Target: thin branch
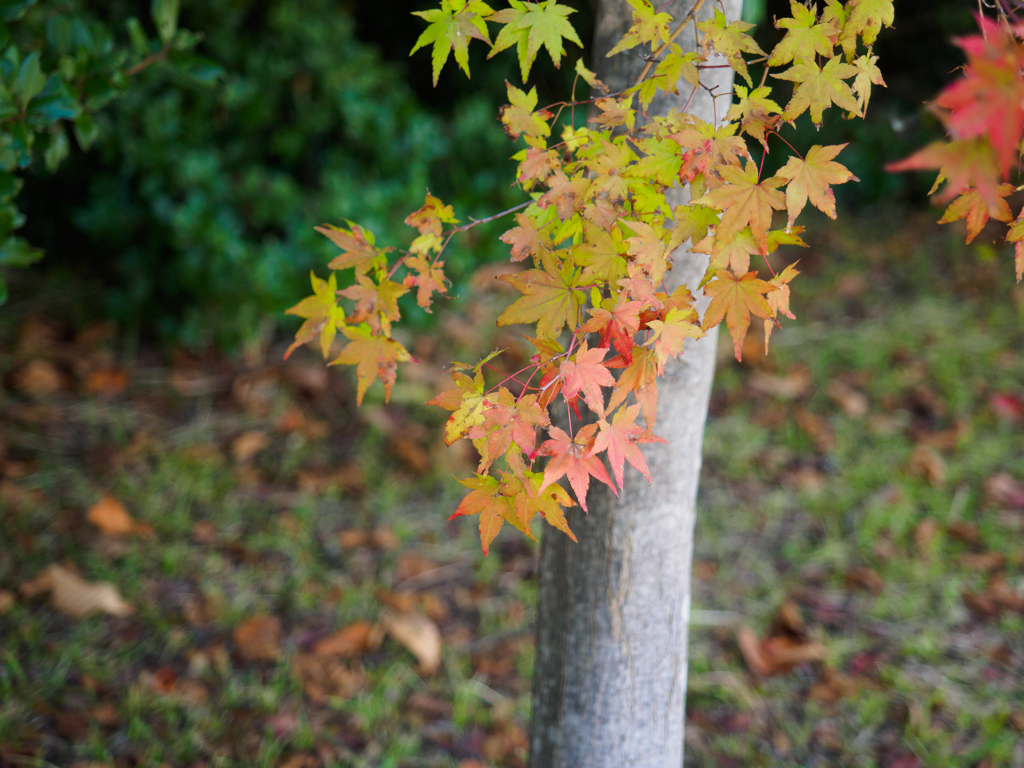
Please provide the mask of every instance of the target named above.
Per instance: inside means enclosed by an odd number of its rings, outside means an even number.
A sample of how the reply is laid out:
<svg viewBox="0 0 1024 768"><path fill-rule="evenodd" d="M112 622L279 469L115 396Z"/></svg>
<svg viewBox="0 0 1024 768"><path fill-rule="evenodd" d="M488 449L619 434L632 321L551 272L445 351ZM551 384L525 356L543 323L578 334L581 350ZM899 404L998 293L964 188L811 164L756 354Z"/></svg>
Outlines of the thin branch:
<svg viewBox="0 0 1024 768"><path fill-rule="evenodd" d="M668 49L670 45L692 19L695 19L696 15L704 4L705 0L697 0L696 4L687 14L672 33L664 44L652 54L652 60L649 61L634 84L634 87L642 82L646 77L655 63L655 59Z"/></svg>

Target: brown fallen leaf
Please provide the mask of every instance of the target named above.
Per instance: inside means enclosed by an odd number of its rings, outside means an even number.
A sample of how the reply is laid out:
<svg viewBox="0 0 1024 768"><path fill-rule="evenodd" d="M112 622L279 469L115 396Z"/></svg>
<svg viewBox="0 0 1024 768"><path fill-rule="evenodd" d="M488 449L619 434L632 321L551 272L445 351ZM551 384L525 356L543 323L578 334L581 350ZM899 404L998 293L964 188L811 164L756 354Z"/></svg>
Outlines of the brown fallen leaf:
<svg viewBox="0 0 1024 768"><path fill-rule="evenodd" d="M946 462L934 447L922 442L915 446L907 466L907 471L910 476L923 478L934 487L942 486L945 482L946 472Z"/></svg>
<svg viewBox="0 0 1024 768"><path fill-rule="evenodd" d="M322 705L329 696L339 697L345 699L350 698L366 687L366 678L361 669L347 667L339 661L323 656L299 653L294 655L291 660L291 672L302 681L303 691L313 704Z"/></svg>
<svg viewBox="0 0 1024 768"><path fill-rule="evenodd" d="M758 371L751 376L749 385L755 392L767 395L783 400L797 400L809 394L812 387L810 372L806 367L798 367L784 375L774 375Z"/></svg>
<svg viewBox="0 0 1024 768"><path fill-rule="evenodd" d="M977 524L963 521L953 521L948 524L947 529L949 535L953 538L968 544L976 544L980 542L980 535Z"/></svg>
<svg viewBox="0 0 1024 768"><path fill-rule="evenodd" d="M360 529L352 529L341 531L337 534L338 540L343 549L352 549L362 547L384 550L392 550L398 547L398 538L389 528L380 527L371 531Z"/></svg>
<svg viewBox="0 0 1024 768"><path fill-rule="evenodd" d="M20 368L14 375L12 384L20 393L35 397L43 397L54 394L64 388L64 377L60 370L52 363L46 360L38 359L33 359Z"/></svg>
<svg viewBox="0 0 1024 768"><path fill-rule="evenodd" d="M250 462L261 452L270 446L271 442L268 434L262 430L249 430L239 435L232 441L231 450L236 461L240 464L246 464Z"/></svg>
<svg viewBox="0 0 1024 768"><path fill-rule="evenodd" d="M914 534L914 541L920 557L927 557L931 550L932 545L939 531L939 525L935 519L929 517L922 520L915 529Z"/></svg>
<svg viewBox="0 0 1024 768"><path fill-rule="evenodd" d="M884 588L884 582L879 574L872 569L865 566L852 566L847 572L845 579L845 585L846 589L851 591L858 588L862 588L875 595L880 594Z"/></svg>
<svg viewBox="0 0 1024 768"><path fill-rule="evenodd" d="M856 419L863 418L869 412L870 406L868 399L863 393L838 379L833 379L829 384L826 391L828 395L839 407L842 412L848 417Z"/></svg>
<svg viewBox="0 0 1024 768"><path fill-rule="evenodd" d="M24 597L29 598L43 593L50 592L52 603L55 609L72 618L79 619L100 612L119 617L131 615L135 611L121 596L116 586L108 582L89 583L73 572L57 564L52 564L33 579L21 585L20 589Z"/></svg>
<svg viewBox="0 0 1024 768"><path fill-rule="evenodd" d="M442 661L442 640L438 626L426 616L413 612L401 614L391 611L386 611L381 620L381 625L390 636L403 645L416 657L424 674L431 675L439 669Z"/></svg>
<svg viewBox="0 0 1024 768"><path fill-rule="evenodd" d="M990 576L983 592L975 592L971 590L964 590L961 595L966 606L974 613L981 618L993 618L999 615L1004 611L1024 612L1024 598L1006 582L1005 577L1002 573L995 573Z"/></svg>
<svg viewBox="0 0 1024 768"><path fill-rule="evenodd" d="M960 556L959 563L962 567L972 570L984 572L1000 570L1005 564L1007 559L1004 554L993 552L986 552L982 553L966 553Z"/></svg>
<svg viewBox="0 0 1024 768"><path fill-rule="evenodd" d="M13 594L5 590L0 589L0 616L4 615L13 607L15 600Z"/></svg>
<svg viewBox="0 0 1024 768"><path fill-rule="evenodd" d="M826 453L834 448L836 440L831 426L826 418L802 408L796 411L795 418L797 424L813 441L818 451Z"/></svg>
<svg viewBox="0 0 1024 768"><path fill-rule="evenodd" d="M276 617L265 615L257 615L243 621L234 628L232 637L239 655L243 659L249 661L274 661L278 659L281 653L282 628L280 622Z"/></svg>
<svg viewBox="0 0 1024 768"><path fill-rule="evenodd" d="M359 655L380 645L380 635L375 630L375 626L367 621L356 621L315 643L311 649L314 654L324 656L337 656L346 657Z"/></svg>
<svg viewBox="0 0 1024 768"><path fill-rule="evenodd" d="M394 578L397 583L403 582L427 572L437 569L440 566L438 562L412 551L408 551L402 553L398 558L395 568Z"/></svg>
<svg viewBox="0 0 1024 768"><path fill-rule="evenodd" d="M1024 510L1024 485L1005 472L1000 472L987 479L984 485L985 493L989 500L1000 507L1019 510Z"/></svg>
<svg viewBox="0 0 1024 768"><path fill-rule="evenodd" d="M87 394L94 396L109 397L123 393L127 388L129 380L127 372L120 368L113 367L94 370L87 375L84 382L84 388Z"/></svg>
<svg viewBox="0 0 1024 768"><path fill-rule="evenodd" d="M192 707L204 706L209 701L209 690L201 683L194 680L178 678L174 671L168 668L162 668L153 672L145 671L141 672L137 680L138 687L143 690L148 690L176 703Z"/></svg>
<svg viewBox="0 0 1024 768"><path fill-rule="evenodd" d="M136 521L121 502L113 496L105 495L88 509L86 519L106 534L115 537L124 537L132 535L153 536L153 529L147 524Z"/></svg>
<svg viewBox="0 0 1024 768"><path fill-rule="evenodd" d="M834 703L839 700L853 696L857 692L858 684L856 679L840 672L833 671L827 667L823 667L819 679L811 688L808 694L810 699L825 703Z"/></svg>
<svg viewBox="0 0 1024 768"><path fill-rule="evenodd" d="M417 595L412 592L394 592L382 589L378 589L375 593L376 599L384 606L391 608L400 613L411 611L415 606L417 602Z"/></svg>

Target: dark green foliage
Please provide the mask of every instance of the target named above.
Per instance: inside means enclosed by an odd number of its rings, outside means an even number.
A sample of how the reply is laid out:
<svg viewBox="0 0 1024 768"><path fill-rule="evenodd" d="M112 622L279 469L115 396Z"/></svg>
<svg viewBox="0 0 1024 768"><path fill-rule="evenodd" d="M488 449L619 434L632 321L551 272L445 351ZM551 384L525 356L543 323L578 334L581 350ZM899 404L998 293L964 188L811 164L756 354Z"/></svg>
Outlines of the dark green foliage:
<svg viewBox="0 0 1024 768"><path fill-rule="evenodd" d="M77 0L38 2L34 0L6 0L0 3L0 208L0 268L24 268L38 260L43 253L13 233L24 225L25 218L14 201L22 187L21 171L43 169L52 174L70 154L72 132L79 146L86 150L100 136L95 120L100 110L123 95L134 77L155 64L193 83L212 84L220 74L216 66L190 53L201 37L178 27L178 0L152 0L151 16L158 29L157 38L151 40L139 19L128 16L116 30L100 22ZM0 305L7 300L4 270L0 269ZM131 41L130 47L119 41L125 28Z"/></svg>
<svg viewBox="0 0 1024 768"><path fill-rule="evenodd" d="M451 110L451 119L426 109L406 83L403 68L382 62L375 48L357 39L352 15L333 0L276 0L260 3L214 0L185 4L182 21L207 32L202 50L228 72L222 85L210 90L191 87L166 73L147 73L123 100L102 117L103 138L60 179L39 181L29 193L50 220L33 234L66 264L103 278L108 286L109 313L123 322L157 329L162 336L191 344L237 342L274 325L308 286L310 268L323 273L333 247L312 229L316 224L354 219L373 230L384 244L415 234L401 220L421 204L427 188L455 206L458 217L487 215L518 201L505 182L513 173L508 157L515 151L498 126L495 113L505 88L467 88ZM508 251L496 239L502 223L460 242L445 256L457 282L476 265Z"/></svg>

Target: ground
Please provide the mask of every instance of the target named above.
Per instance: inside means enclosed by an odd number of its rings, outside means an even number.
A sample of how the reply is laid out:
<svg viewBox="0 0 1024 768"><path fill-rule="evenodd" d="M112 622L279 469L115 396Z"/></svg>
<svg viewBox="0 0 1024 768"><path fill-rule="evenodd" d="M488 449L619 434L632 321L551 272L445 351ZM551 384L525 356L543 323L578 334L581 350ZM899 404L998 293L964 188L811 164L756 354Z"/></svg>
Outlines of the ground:
<svg viewBox="0 0 1024 768"><path fill-rule="evenodd" d="M356 411L348 372L325 368L309 353L283 364L279 348L252 346L239 356L159 354L121 330L75 318L73 297L59 288L3 311L0 327L0 766L518 766L525 765L536 596L536 546L505 531L484 559L471 520L445 521L461 494L451 475L467 471L468 452L444 449L439 436L444 413L421 405L444 380L441 364L452 349L499 344L522 355L518 340L479 335L507 296L487 293L438 323L439 335L408 339L424 365L403 371L391 406L376 399ZM707 431L698 523L687 729L687 766L1024 766L1024 384L1024 298L1002 249L963 243L922 216L857 219L810 236L793 302L798 319L775 331L769 357L752 337L741 365L724 342Z"/></svg>

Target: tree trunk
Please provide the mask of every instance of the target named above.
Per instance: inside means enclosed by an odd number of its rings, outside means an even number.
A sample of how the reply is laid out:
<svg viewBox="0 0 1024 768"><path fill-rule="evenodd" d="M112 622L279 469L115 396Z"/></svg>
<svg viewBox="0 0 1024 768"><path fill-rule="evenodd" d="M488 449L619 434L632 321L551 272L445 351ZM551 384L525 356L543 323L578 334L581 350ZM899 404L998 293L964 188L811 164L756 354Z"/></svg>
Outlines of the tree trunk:
<svg viewBox="0 0 1024 768"><path fill-rule="evenodd" d="M717 332L695 343L688 342L685 354L659 380L659 408L656 432L670 443L643 447L653 480L650 485L636 472L627 468L625 487L617 499L604 485L593 483L588 499L590 515L571 509L569 522L580 543L574 544L560 532L546 531L542 541L531 747L532 768L625 768L629 766L680 768L683 762L688 630L695 507L701 463L702 440L714 370ZM605 55L631 24L627 0L599 0L593 67L613 93L635 82L646 62L637 55L640 48L606 59ZM707 256L689 253L685 245L675 253L669 288L688 283L694 291L707 265ZM719 98L715 107L709 94L703 90L694 97L689 110L706 121L721 120L729 105L729 98ZM691 88L682 81L679 96L668 96L651 103L650 114L662 114L685 105ZM731 93L732 69L706 69L702 82L720 93ZM694 0L674 0L667 9L679 20L693 7ZM692 25L677 40L685 51L697 48ZM743 0L724 0L728 20L738 19ZM717 3L706 2L697 19L710 18ZM687 191L678 190L673 204L685 202Z"/></svg>

